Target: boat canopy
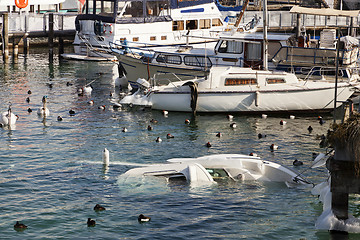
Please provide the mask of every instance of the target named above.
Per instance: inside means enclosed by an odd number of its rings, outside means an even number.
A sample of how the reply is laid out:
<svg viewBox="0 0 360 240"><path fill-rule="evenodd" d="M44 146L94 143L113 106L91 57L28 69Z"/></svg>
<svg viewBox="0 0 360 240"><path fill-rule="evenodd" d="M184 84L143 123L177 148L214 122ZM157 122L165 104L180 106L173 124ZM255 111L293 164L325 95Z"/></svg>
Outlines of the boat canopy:
<svg viewBox="0 0 360 240"><path fill-rule="evenodd" d="M359 10L339 10L327 8L321 8L323 9L315 8L309 8L297 6L293 6L290 11L290 13L297 14L304 14L315 15L330 16L349 17L358 17L360 12Z"/></svg>

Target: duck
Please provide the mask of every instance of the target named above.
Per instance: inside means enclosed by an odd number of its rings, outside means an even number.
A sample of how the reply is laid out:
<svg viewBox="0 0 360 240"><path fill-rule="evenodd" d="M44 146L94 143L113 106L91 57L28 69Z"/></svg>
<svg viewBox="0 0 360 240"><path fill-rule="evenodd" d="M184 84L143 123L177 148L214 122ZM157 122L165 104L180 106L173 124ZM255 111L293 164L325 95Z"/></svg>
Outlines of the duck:
<svg viewBox="0 0 360 240"><path fill-rule="evenodd" d="M32 92L31 90L27 90L29 91L27 92L29 95L33 93Z"/></svg>
<svg viewBox="0 0 360 240"><path fill-rule="evenodd" d="M57 121L62 121L64 119L60 116L58 116L57 119Z"/></svg>
<svg viewBox="0 0 360 240"><path fill-rule="evenodd" d="M70 116L73 116L77 113L72 109L70 109L69 112Z"/></svg>
<svg viewBox="0 0 360 240"><path fill-rule="evenodd" d="M210 142L208 142L204 145L209 148L212 146Z"/></svg>
<svg viewBox="0 0 360 240"><path fill-rule="evenodd" d="M310 125L307 129L309 132L310 134L313 130L312 125L311 127Z"/></svg>
<svg viewBox="0 0 360 240"><path fill-rule="evenodd" d="M138 217L138 220L140 223L145 222L149 222L151 219L151 217L145 216L142 214L141 213Z"/></svg>
<svg viewBox="0 0 360 240"><path fill-rule="evenodd" d="M89 100L91 101L88 101L89 106L90 105L94 105L94 101L93 100Z"/></svg>
<svg viewBox="0 0 360 240"><path fill-rule="evenodd" d="M323 125L325 122L321 116L318 117L319 123L321 125Z"/></svg>
<svg viewBox="0 0 360 240"><path fill-rule="evenodd" d="M248 155L251 156L256 157L259 156L255 153L252 152Z"/></svg>
<svg viewBox="0 0 360 240"><path fill-rule="evenodd" d="M72 86L73 84L69 82L68 83L67 81L66 86Z"/></svg>
<svg viewBox="0 0 360 240"><path fill-rule="evenodd" d="M168 111L164 110L162 111L164 116L167 117L168 115Z"/></svg>
<svg viewBox="0 0 360 240"><path fill-rule="evenodd" d="M231 128L235 129L237 127L236 123L231 123L230 126Z"/></svg>
<svg viewBox="0 0 360 240"><path fill-rule="evenodd" d="M152 131L153 129L151 125L148 125L147 129L148 131Z"/></svg>
<svg viewBox="0 0 360 240"><path fill-rule="evenodd" d="M123 127L122 132L127 132L129 130L125 127Z"/></svg>
<svg viewBox="0 0 360 240"><path fill-rule="evenodd" d="M190 120L186 119L185 120L185 124L190 124Z"/></svg>
<svg viewBox="0 0 360 240"><path fill-rule="evenodd" d="M219 132L216 134L216 137L221 137L222 134Z"/></svg>
<svg viewBox="0 0 360 240"><path fill-rule="evenodd" d="M21 223L18 221L17 220L14 226L15 229L26 229L27 227L25 224Z"/></svg>
<svg viewBox="0 0 360 240"><path fill-rule="evenodd" d="M88 227L94 227L96 224L95 220L93 220L90 218L89 217L87 223Z"/></svg>
<svg viewBox="0 0 360 240"><path fill-rule="evenodd" d="M266 114L262 114L262 118L265 119L267 118L267 115Z"/></svg>
<svg viewBox="0 0 360 240"><path fill-rule="evenodd" d="M104 105L102 105L98 107L98 109L105 110L106 108L106 106Z"/></svg>
<svg viewBox="0 0 360 240"><path fill-rule="evenodd" d="M27 103L30 103L30 97L27 97L26 100Z"/></svg>
<svg viewBox="0 0 360 240"><path fill-rule="evenodd" d="M265 138L267 136L264 134L259 133L258 135L258 139Z"/></svg>
<svg viewBox="0 0 360 240"><path fill-rule="evenodd" d="M167 139L174 138L174 136L169 133L167 135Z"/></svg>
<svg viewBox="0 0 360 240"><path fill-rule="evenodd" d="M280 121L280 125L286 125L287 122L282 120Z"/></svg>
<svg viewBox="0 0 360 240"><path fill-rule="evenodd" d="M156 140L156 142L162 142L162 139L159 137L157 137Z"/></svg>
<svg viewBox="0 0 360 240"><path fill-rule="evenodd" d="M273 151L278 149L278 146L274 144L271 144L270 147L271 150Z"/></svg>
<svg viewBox="0 0 360 240"><path fill-rule="evenodd" d="M296 159L293 161L293 165L295 166L299 166L303 165L303 162Z"/></svg>
<svg viewBox="0 0 360 240"><path fill-rule="evenodd" d="M33 109L29 108L27 109L28 113L31 113L33 111L31 110Z"/></svg>
<svg viewBox="0 0 360 240"><path fill-rule="evenodd" d="M156 124L158 123L158 120L154 119L151 119L150 122Z"/></svg>
<svg viewBox="0 0 360 240"><path fill-rule="evenodd" d="M234 120L233 119L233 115L229 115L231 114L227 115L227 119L230 121Z"/></svg>
<svg viewBox="0 0 360 240"><path fill-rule="evenodd" d="M2 113L1 117L0 122L3 126L10 125L8 126L15 125L18 118L18 116L13 113L12 112L11 108L11 104L10 104L7 111Z"/></svg>
<svg viewBox="0 0 360 240"><path fill-rule="evenodd" d="M290 115L289 118L291 119L295 119L295 116L294 115Z"/></svg>
<svg viewBox="0 0 360 240"><path fill-rule="evenodd" d="M94 210L97 211L101 211L106 210L106 208L98 204L97 204L94 206Z"/></svg>
<svg viewBox="0 0 360 240"><path fill-rule="evenodd" d="M47 101L47 96L43 96L42 100L43 106L39 108L37 114L38 112L38 115L45 117L50 115L49 109L46 107Z"/></svg>

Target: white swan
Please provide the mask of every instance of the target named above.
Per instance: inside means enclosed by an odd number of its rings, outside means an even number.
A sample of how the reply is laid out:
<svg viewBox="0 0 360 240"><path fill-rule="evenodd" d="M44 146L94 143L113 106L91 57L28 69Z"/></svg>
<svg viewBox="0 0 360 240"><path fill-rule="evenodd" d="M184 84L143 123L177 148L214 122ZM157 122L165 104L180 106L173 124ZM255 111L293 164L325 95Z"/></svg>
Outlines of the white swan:
<svg viewBox="0 0 360 240"><path fill-rule="evenodd" d="M83 89L83 93L87 95L91 95L93 89L91 85L91 83L89 86L85 86Z"/></svg>
<svg viewBox="0 0 360 240"><path fill-rule="evenodd" d="M15 125L16 123L16 121L18 117L14 114L13 115L11 108L11 104L8 109L8 111L2 113L1 118L1 123L3 126L8 125Z"/></svg>
<svg viewBox="0 0 360 240"><path fill-rule="evenodd" d="M48 96L43 96L42 100L43 106L39 108L37 113L38 113L39 116L41 116L45 117L50 115L49 109L46 107L47 97Z"/></svg>

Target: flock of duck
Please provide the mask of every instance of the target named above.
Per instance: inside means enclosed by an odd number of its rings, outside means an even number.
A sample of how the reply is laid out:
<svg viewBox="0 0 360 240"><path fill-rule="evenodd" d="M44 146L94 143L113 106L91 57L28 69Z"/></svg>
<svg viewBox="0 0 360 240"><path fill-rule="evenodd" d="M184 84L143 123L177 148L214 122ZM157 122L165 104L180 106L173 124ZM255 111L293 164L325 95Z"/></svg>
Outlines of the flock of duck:
<svg viewBox="0 0 360 240"><path fill-rule="evenodd" d="M10 126L8 127L14 126L19 118L19 116L13 113L11 107L11 102L8 108L8 110L2 113L0 120L0 127ZM38 109L37 114L42 117L46 117L50 115L50 111L47 107L47 96L43 96L42 101L42 106ZM79 96L87 95L87 96L91 95L92 90L93 90L91 85L83 87L77 90ZM17 221L14 226L14 230L21 231L27 229L26 225ZM109 152L105 147L103 154L103 160L104 165L109 165ZM230 128L235 129L237 126L232 115L228 114L227 118L230 122ZM138 222L141 223L145 222L149 222L151 218L140 214L138 217ZM93 227L96 225L96 221L88 217L87 223L88 227ZM98 204L96 204L93 211L104 211L106 208ZM296 158L293 163L294 166L298 166L303 165L303 162L299 161ZM280 147L272 143L269 150L274 151ZM321 125L326 122L319 115L318 120ZM258 135L258 139L265 138L267 135L260 133ZM307 129L310 134L314 130L310 125ZM159 121L151 118L150 123L155 124ZM167 139L174 138L174 136L169 133L166 136ZM150 125L148 125L147 130L151 132L154 128ZM163 114L166 118L168 115L168 111L163 110ZM70 115L75 115L75 111L71 109L69 112ZM213 146L208 142L204 145L209 148ZM155 142L160 142L163 140L159 137L157 137ZM279 124L284 125L288 122L281 120ZM183 122L186 124L190 124L190 120L187 119ZM216 135L216 137L221 137L223 133L219 132ZM57 120L62 122L62 117L58 115ZM122 128L122 132L126 132L128 131L126 127ZM262 118L265 119L267 118L267 114L262 114ZM30 97L26 97L26 102L30 103ZM88 102L91 106L95 103L91 100ZM100 106L99 109L105 110L105 106ZM290 119L295 119L296 116L290 115ZM32 108L28 108L28 113L32 112ZM251 156L256 156L256 153L250 153ZM33 93L29 89L28 94L30 95ZM121 107L120 105L114 105L117 107ZM66 84L69 86L69 83Z"/></svg>
<svg viewBox="0 0 360 240"><path fill-rule="evenodd" d="M20 221L16 221L16 222L14 225L14 229L17 231L23 231L28 228L28 226L24 224L19 222ZM138 222L140 223L149 222L151 219L151 217L146 216L142 214L141 213L138 217ZM96 222L94 219L88 218L87 222L87 226L90 227L95 227L96 223ZM97 212L106 210L107 209L99 204L96 204L93 209Z"/></svg>

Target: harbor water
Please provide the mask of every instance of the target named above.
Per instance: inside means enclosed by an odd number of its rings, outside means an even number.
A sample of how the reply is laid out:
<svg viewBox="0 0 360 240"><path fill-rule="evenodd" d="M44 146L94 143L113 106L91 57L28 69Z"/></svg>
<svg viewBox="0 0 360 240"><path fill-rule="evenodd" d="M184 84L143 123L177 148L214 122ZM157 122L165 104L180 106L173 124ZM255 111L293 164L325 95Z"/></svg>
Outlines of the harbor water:
<svg viewBox="0 0 360 240"><path fill-rule="evenodd" d="M19 57L19 63L0 64L0 111L6 112L11 102L12 111L19 116L15 128L0 128L0 239L330 239L328 231L315 229L315 222L322 212L322 206L317 197L312 195L309 188L288 188L284 183L268 183L252 181L226 181L210 186L200 187L178 184L168 184L164 180L151 178L127 179L121 175L129 169L143 164L164 163L167 159L181 157L198 157L211 154L248 154L253 151L263 159L279 163L301 172L312 182L319 183L327 178L326 168L309 169L313 161L312 153L325 152L319 146L317 135L325 134L331 122L331 115L324 116L325 124L319 125L316 114L299 116L290 120L288 115L276 116L269 114L266 120L257 115L233 115L238 128L232 129L225 114L201 114L193 118L191 114L170 112L166 118L160 111L137 108L114 109L113 105L118 102L122 94L114 84L117 72L112 63L55 60L53 64L49 64L46 50ZM37 116L37 109L42 106L42 97L47 95L47 105L51 115L44 118ZM92 82L93 89L91 96L79 96L76 89ZM352 195L351 213L356 217L360 217L360 208L355 204L359 199ZM110 151L110 164L107 169L103 166L102 153L105 147ZM13 226L17 220L29 226L25 231L15 231ZM137 218L139 214L150 216L151 222L139 224ZM100 204L107 209L98 213L93 210L94 204ZM87 227L87 218L96 220L96 227ZM296 159L303 161L304 166L294 167L291 163ZM272 153L269 146L274 143L280 147ZM349 239L358 239L360 234L350 234ZM158 137L164 139L160 144L154 140ZM168 133L175 136L171 139L165 139ZM69 109L75 110L75 115L70 116ZM210 149L205 146L208 141L213 145ZM265 134L264 138L258 139L258 133ZM307 129L311 125L314 130L310 134ZM280 120L285 120L288 124L280 125ZM156 119L158 123L150 123L150 119ZM217 132L223 133L220 138L216 137ZM190 119L190 124L185 124L185 119ZM152 131L147 130L148 125L153 127ZM122 132L123 127L127 128L128 132ZM89 104L90 99L94 101L94 105ZM62 121L57 120L58 115L62 117ZM99 109L104 104L105 110ZM28 108L34 110L30 114Z"/></svg>

